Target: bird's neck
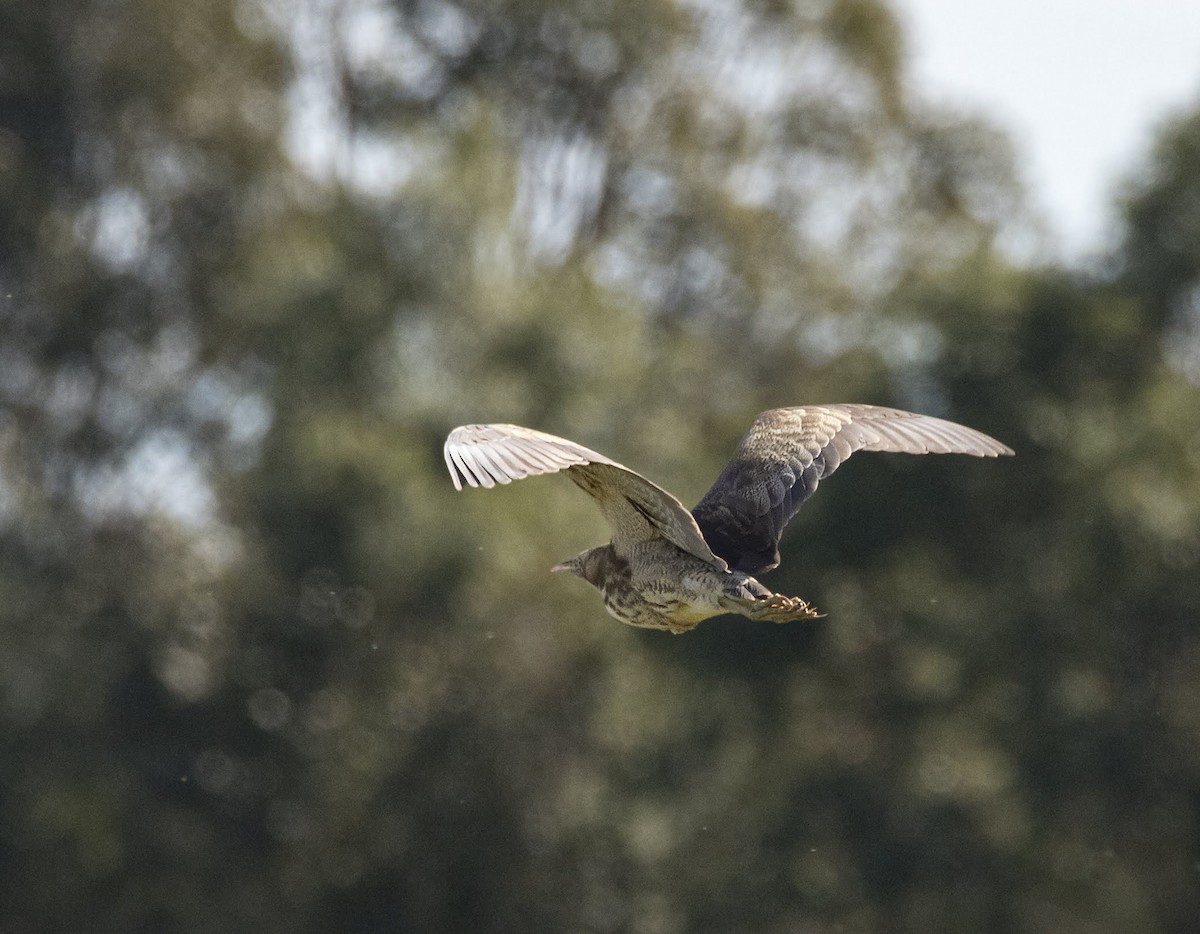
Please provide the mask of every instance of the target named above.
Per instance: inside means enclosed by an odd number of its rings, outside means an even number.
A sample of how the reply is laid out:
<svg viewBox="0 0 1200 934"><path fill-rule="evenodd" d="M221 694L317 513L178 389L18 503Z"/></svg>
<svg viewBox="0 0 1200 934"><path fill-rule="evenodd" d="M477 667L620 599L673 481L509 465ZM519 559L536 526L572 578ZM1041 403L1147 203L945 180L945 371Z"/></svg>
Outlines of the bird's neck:
<svg viewBox="0 0 1200 934"><path fill-rule="evenodd" d="M628 575L628 564L616 554L613 547L609 544L591 549L582 556L581 567L581 576L596 588L602 589L606 581L615 576Z"/></svg>

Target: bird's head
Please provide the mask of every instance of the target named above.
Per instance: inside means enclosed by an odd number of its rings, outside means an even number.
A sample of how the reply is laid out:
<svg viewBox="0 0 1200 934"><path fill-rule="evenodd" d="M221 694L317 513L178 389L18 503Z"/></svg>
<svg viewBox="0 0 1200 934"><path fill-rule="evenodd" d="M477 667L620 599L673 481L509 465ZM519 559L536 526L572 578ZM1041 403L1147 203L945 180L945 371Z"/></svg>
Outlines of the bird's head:
<svg viewBox="0 0 1200 934"><path fill-rule="evenodd" d="M590 549L551 568L552 572L566 571L580 577L599 589L607 577L613 561L615 557L612 551L611 544Z"/></svg>

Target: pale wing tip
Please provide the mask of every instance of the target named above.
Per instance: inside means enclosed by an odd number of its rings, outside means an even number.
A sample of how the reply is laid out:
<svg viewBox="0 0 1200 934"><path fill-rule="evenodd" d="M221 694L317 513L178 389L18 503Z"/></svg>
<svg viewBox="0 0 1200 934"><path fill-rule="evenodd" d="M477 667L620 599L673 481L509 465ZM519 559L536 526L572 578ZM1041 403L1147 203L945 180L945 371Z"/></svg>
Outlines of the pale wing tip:
<svg viewBox="0 0 1200 934"><path fill-rule="evenodd" d="M973 456L985 458L997 458L1003 456L1015 456L1015 451L1006 445L992 439L991 443L974 450L958 451L951 451L946 453L964 453ZM926 453L943 453L939 451L930 451Z"/></svg>
<svg viewBox="0 0 1200 934"><path fill-rule="evenodd" d="M972 456L993 458L1003 456L1013 456L1016 452L1007 445L993 437L982 432L955 422L938 419L922 417L929 427L937 429L937 442L932 441L928 436L921 439L927 446L927 453L964 453ZM935 444L945 445L939 448Z"/></svg>
<svg viewBox="0 0 1200 934"><path fill-rule="evenodd" d="M982 450L978 452L978 456L989 457L1014 456L1015 452L1012 448L997 439L979 432L979 439L982 443Z"/></svg>
<svg viewBox="0 0 1200 934"><path fill-rule="evenodd" d="M479 487L482 482L464 456L464 452L461 447L448 442L445 447L445 458L456 490L460 491L466 486Z"/></svg>
<svg viewBox="0 0 1200 934"><path fill-rule="evenodd" d="M456 491L461 491L463 487L462 479L456 466L453 460L449 442L448 440L443 449L444 458L453 483Z"/></svg>
<svg viewBox="0 0 1200 934"><path fill-rule="evenodd" d="M530 475L528 467L511 459L503 450L503 445L492 443L504 440L496 434L516 426L500 425L472 425L458 426L450 432L444 444L444 457L456 490L461 491L466 486L491 489L498 484L506 485Z"/></svg>
<svg viewBox="0 0 1200 934"><path fill-rule="evenodd" d="M461 491L465 485L476 488L481 486L490 488L495 484L487 470L482 468L471 454L470 436L479 426L467 425L455 428L448 435L443 448L444 458L456 490Z"/></svg>

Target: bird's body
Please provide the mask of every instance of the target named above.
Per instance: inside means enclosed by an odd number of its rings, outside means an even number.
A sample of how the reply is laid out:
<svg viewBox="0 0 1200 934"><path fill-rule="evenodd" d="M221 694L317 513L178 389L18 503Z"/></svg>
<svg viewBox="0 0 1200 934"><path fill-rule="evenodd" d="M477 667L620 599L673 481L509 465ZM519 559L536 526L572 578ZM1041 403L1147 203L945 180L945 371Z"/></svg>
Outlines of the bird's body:
<svg viewBox="0 0 1200 934"><path fill-rule="evenodd" d="M569 570L593 584L600 592L606 608L613 617L631 626L666 630L676 633L685 632L703 620L723 613L739 613L753 618L785 622L818 615L803 600L776 594L748 574L738 571L723 571L662 539L634 546L627 557L619 556L611 544L593 548L569 562L558 565L553 570Z"/></svg>
<svg viewBox="0 0 1200 934"><path fill-rule="evenodd" d="M581 575L600 590L605 605L611 615L630 625L647 628L682 630L690 628L704 618L721 612L714 599L730 576L663 540L638 544L630 552L627 558L619 556L611 544L585 552L581 564Z"/></svg>
<svg viewBox="0 0 1200 934"><path fill-rule="evenodd" d="M730 463L691 514L669 493L622 465L566 439L514 425L470 425L455 429L446 440L445 458L456 486L491 486L534 475L562 471L595 499L613 531L613 540L554 567L581 576L600 591L609 614L630 625L682 633L708 617L729 613L780 623L818 616L805 600L774 593L751 575L773 569L779 562L778 542L786 523L825 477L857 449L911 453L957 453L992 457L1013 452L995 439L955 423L894 409L845 404L769 410L758 416Z"/></svg>

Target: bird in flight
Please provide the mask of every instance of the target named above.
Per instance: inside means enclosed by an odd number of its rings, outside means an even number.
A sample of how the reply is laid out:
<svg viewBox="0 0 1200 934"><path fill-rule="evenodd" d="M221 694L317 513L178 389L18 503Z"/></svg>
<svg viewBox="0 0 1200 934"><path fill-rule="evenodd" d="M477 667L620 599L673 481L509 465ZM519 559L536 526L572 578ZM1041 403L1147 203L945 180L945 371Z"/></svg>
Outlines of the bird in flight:
<svg viewBox="0 0 1200 934"><path fill-rule="evenodd" d="M504 424L470 425L454 428L444 444L444 456L455 486L491 487L527 477L562 472L595 499L612 532L611 543L590 549L551 568L573 573L599 589L609 613L624 624L683 633L704 619L729 612L778 624L820 616L806 600L773 592L754 577L779 565L778 546L784 527L821 482L855 451L956 454L989 457L1014 454L1009 447L983 433L949 421L896 409L858 404L832 404L772 409L759 414L715 483L690 513L676 497L629 468L572 441L520 426Z"/></svg>

